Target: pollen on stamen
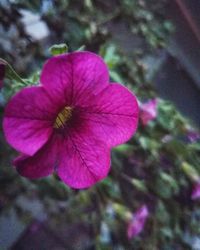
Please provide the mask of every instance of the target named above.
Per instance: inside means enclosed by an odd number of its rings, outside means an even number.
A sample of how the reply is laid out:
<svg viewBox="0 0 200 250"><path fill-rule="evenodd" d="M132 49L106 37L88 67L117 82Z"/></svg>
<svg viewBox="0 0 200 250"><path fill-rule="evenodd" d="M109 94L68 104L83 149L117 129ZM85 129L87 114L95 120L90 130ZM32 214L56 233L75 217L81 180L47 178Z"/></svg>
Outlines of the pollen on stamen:
<svg viewBox="0 0 200 250"><path fill-rule="evenodd" d="M73 108L68 106L66 107L58 114L54 123L54 128L60 129L58 128L64 128L67 122L71 119L72 115L72 112Z"/></svg>

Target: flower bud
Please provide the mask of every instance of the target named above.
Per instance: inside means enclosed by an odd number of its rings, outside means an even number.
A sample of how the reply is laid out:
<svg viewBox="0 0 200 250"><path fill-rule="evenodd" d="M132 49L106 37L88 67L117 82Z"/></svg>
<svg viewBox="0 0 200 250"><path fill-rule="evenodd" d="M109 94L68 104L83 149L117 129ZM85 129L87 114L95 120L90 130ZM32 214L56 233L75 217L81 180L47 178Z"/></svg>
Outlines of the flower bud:
<svg viewBox="0 0 200 250"><path fill-rule="evenodd" d="M143 229L145 225L147 217L149 216L149 212L147 207L148 206L144 205L138 209L135 214L133 214L131 219L128 224L127 233L128 238L130 239L138 235Z"/></svg>
<svg viewBox="0 0 200 250"><path fill-rule="evenodd" d="M150 121L154 120L157 116L157 99L152 99L147 102L140 105L140 119L143 125L146 126Z"/></svg>

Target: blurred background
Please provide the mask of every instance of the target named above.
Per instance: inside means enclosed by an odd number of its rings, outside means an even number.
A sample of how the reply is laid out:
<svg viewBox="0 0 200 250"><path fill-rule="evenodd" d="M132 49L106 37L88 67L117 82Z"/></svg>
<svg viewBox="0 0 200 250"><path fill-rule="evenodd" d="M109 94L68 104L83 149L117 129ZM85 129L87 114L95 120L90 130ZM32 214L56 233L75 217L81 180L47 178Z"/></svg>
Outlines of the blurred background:
<svg viewBox="0 0 200 250"><path fill-rule="evenodd" d="M51 56L49 48L54 44L67 43L70 52L80 49L92 51L101 55L109 67L111 81L122 83L133 91L138 98L140 106L140 121L137 132L129 142L112 150L112 170L106 179L89 189L80 191L70 189L53 176L35 181L31 181L18 175L11 163L16 154L6 143L2 131L0 135L0 250L8 249L17 250L59 250L63 249L76 250L104 249L169 250L200 250L200 134L199 130L200 122L200 1L194 0L81 0L35 0L31 1L19 0L0 0L0 57L8 61L20 76L37 83L41 68L45 60ZM0 93L0 113L1 125L5 106L8 99L17 90L7 78ZM142 219L139 215L142 205L149 211Z"/></svg>

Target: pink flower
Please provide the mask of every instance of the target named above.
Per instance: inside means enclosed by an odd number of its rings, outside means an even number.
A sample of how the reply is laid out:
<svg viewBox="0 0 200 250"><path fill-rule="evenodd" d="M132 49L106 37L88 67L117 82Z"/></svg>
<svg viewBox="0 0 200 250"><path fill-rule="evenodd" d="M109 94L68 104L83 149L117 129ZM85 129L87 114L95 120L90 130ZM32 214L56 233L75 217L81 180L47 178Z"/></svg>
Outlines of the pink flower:
<svg viewBox="0 0 200 250"><path fill-rule="evenodd" d="M136 98L128 89L117 83L109 83L109 72L103 60L98 56L89 52L75 52L53 57L47 61L43 68L40 79L41 85L24 88L11 99L6 108L3 124L4 132L7 140L14 148L23 154L13 161L17 170L21 175L30 178L38 178L50 175L54 170L62 180L71 187L80 189L89 187L107 176L110 168L110 149L115 146L129 140L136 130L138 119L138 106Z"/></svg>
<svg viewBox="0 0 200 250"><path fill-rule="evenodd" d="M199 199L200 197L200 182L197 182L194 186L192 191L191 198L193 200Z"/></svg>
<svg viewBox="0 0 200 250"><path fill-rule="evenodd" d="M196 131L192 130L190 130L187 132L187 136L190 142L193 143L199 140L200 138L200 133Z"/></svg>
<svg viewBox="0 0 200 250"><path fill-rule="evenodd" d="M146 205L143 205L143 206L139 208L133 216L128 225L127 231L127 235L129 239L130 239L136 236L143 230L146 220L149 215L149 213L148 209Z"/></svg>
<svg viewBox="0 0 200 250"><path fill-rule="evenodd" d="M0 90L3 86L3 80L5 76L5 72L6 68L5 64L4 64L0 62Z"/></svg>
<svg viewBox="0 0 200 250"><path fill-rule="evenodd" d="M146 126L150 121L154 120L157 116L157 99L153 99L149 101L140 105L140 119L143 125Z"/></svg>

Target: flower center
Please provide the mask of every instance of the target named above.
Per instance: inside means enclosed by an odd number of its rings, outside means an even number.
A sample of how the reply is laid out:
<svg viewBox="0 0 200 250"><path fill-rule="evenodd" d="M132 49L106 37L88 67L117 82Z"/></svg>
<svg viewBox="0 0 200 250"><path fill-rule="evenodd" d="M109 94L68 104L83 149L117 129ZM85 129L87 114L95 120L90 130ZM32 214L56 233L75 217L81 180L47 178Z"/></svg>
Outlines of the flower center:
<svg viewBox="0 0 200 250"><path fill-rule="evenodd" d="M71 119L72 115L72 112L73 108L68 106L66 107L58 114L54 123L54 128L64 128L67 122Z"/></svg>

